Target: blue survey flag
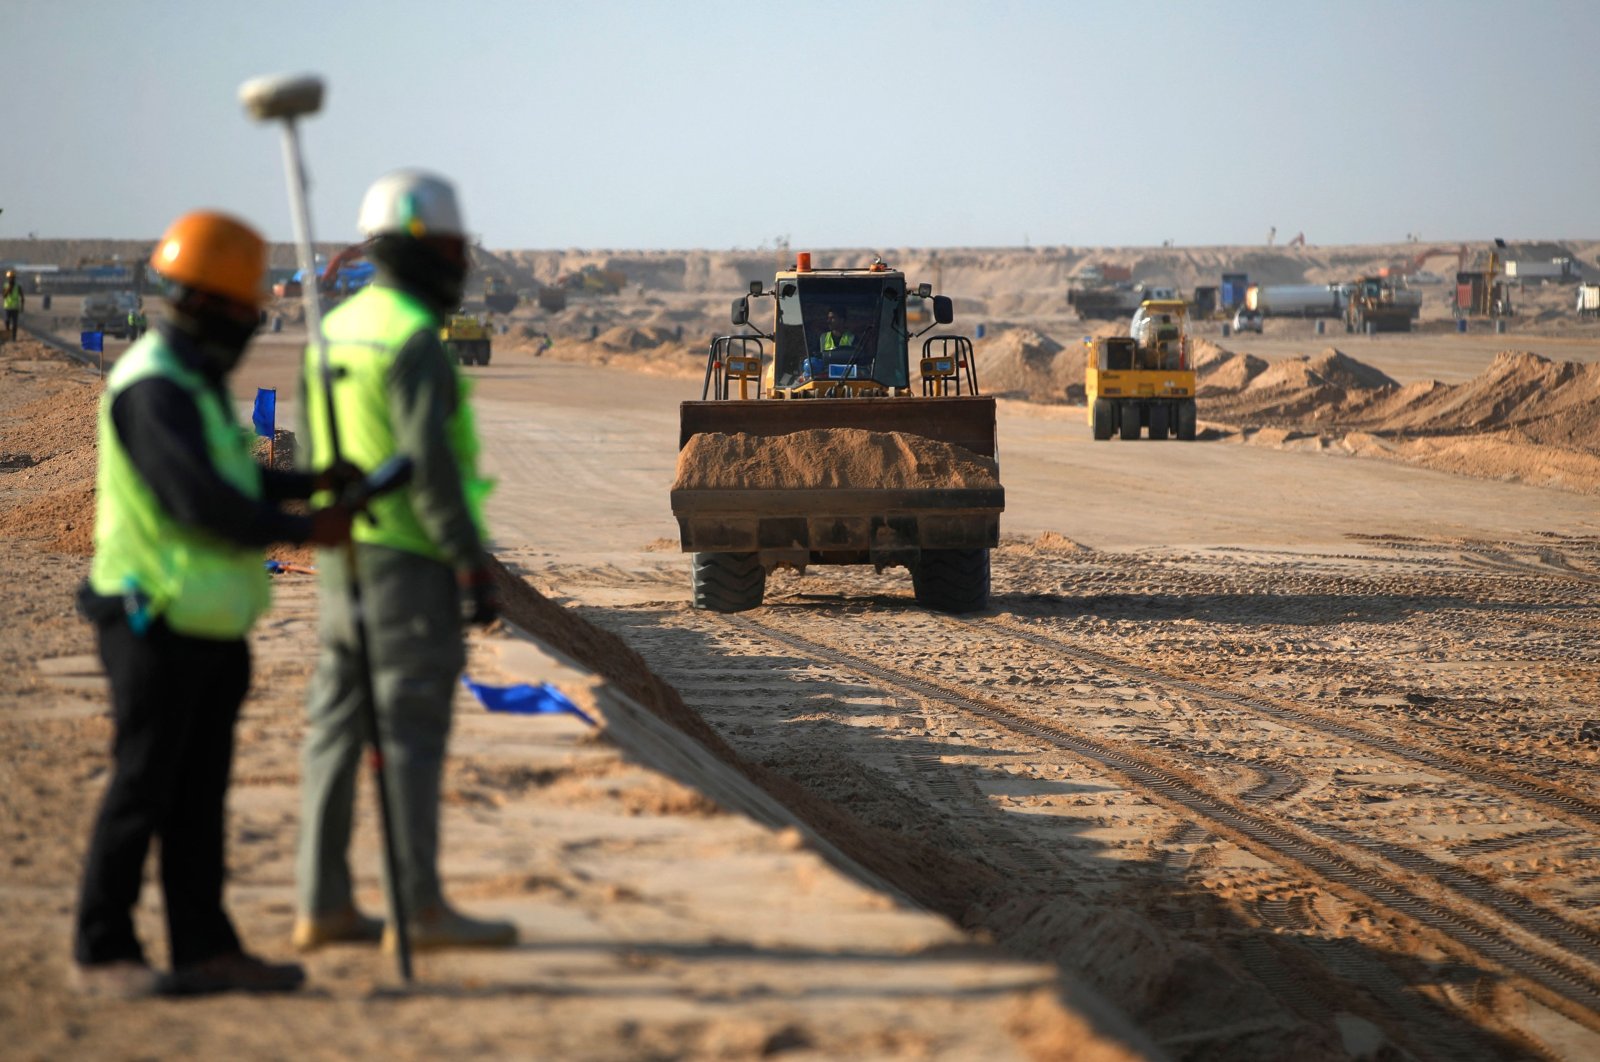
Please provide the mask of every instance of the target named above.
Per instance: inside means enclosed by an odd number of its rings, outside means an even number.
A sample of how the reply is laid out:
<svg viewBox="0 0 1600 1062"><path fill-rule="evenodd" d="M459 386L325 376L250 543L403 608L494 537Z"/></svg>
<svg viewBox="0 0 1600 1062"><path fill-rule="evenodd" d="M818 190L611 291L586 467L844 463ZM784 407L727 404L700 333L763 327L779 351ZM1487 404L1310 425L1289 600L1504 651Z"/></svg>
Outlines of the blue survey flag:
<svg viewBox="0 0 1600 1062"><path fill-rule="evenodd" d="M103 352L103 331L85 331L80 334L81 347L84 351L93 352Z"/></svg>
<svg viewBox="0 0 1600 1062"><path fill-rule="evenodd" d="M257 435L273 439L275 433L275 420L276 390L271 388L258 388L253 411L253 422Z"/></svg>
<svg viewBox="0 0 1600 1062"><path fill-rule="evenodd" d="M501 687L479 684L463 676L463 684L489 711L516 714L572 714L592 726L596 725L594 720L557 689L548 683L532 684L525 683Z"/></svg>

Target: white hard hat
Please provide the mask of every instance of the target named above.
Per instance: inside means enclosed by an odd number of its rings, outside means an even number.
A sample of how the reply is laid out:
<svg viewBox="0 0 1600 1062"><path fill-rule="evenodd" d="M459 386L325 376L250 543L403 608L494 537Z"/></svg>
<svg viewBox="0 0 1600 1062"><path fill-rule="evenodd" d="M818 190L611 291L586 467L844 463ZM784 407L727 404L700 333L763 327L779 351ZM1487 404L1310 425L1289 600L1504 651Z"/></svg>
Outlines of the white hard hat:
<svg viewBox="0 0 1600 1062"><path fill-rule="evenodd" d="M361 204L358 220L358 229L367 237L391 234L418 236L465 236L465 231L453 186L443 178L423 171L407 169L393 172L380 178L370 186Z"/></svg>

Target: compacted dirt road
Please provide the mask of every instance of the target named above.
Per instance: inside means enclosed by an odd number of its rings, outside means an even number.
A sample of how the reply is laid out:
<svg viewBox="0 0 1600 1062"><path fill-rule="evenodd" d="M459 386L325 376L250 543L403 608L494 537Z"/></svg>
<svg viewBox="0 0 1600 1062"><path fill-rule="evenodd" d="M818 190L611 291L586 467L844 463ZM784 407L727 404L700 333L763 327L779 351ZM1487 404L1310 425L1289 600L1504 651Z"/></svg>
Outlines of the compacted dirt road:
<svg viewBox="0 0 1600 1062"><path fill-rule="evenodd" d="M823 568L772 577L765 609L732 617L693 612L665 500L675 436L674 399L698 395L698 384L541 363L525 378L515 363L475 375L502 485L493 514L504 554L595 623L619 633L738 750L915 844L946 854L944 872L897 885L930 906L1085 977L1174 1053L1271 1058L1293 1046L1359 1054L1383 1044L1423 1057L1587 1057L1600 1049L1600 805L1594 798L1600 521L1586 496L1360 458L1214 443L1093 443L1079 409L1002 403L1000 454L1008 505L990 612L952 619L916 608L905 573Z"/></svg>
<svg viewBox="0 0 1600 1062"><path fill-rule="evenodd" d="M676 453L676 402L700 394L690 371L628 372L555 362L513 349L472 370L489 466L501 483L489 509L500 557L533 585L624 640L744 760L849 814L850 822L799 813L891 889L1029 959L1089 982L1172 1056L1196 1058L1590 1058L1600 1055L1600 803L1591 786L1599 748L1600 517L1585 494L1436 472L1393 461L1211 441L1093 443L1080 408L1002 402L999 463L1008 501L990 611L954 618L918 609L905 572L821 568L772 576L765 608L731 617L693 611L666 497ZM236 382L241 398L266 385L292 394L294 348L289 337L263 344Z"/></svg>

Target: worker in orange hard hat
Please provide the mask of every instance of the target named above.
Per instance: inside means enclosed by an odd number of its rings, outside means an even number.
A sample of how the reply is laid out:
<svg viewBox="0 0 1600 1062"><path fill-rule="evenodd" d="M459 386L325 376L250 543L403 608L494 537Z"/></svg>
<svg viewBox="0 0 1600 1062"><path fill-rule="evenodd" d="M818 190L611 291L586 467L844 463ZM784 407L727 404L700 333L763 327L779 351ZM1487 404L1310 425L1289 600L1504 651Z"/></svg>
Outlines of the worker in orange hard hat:
<svg viewBox="0 0 1600 1062"><path fill-rule="evenodd" d="M87 994L125 998L154 994L292 990L304 981L299 965L266 962L244 952L224 907L224 802L232 758L234 726L249 683L248 631L269 603L263 548L273 542L337 544L349 536L350 514L338 505L297 516L278 503L351 480L348 468L313 475L264 469L255 463L226 383L257 326L267 246L252 228L229 216L197 211L175 221L157 246L149 265L171 284L169 317L122 354L109 374L100 408L95 553L79 599L80 610L96 627L100 655L110 682L115 731L112 773L95 824L82 881L74 944L77 980ZM130 915L138 899L146 854L154 838L159 844L172 973L160 978L148 967Z"/></svg>

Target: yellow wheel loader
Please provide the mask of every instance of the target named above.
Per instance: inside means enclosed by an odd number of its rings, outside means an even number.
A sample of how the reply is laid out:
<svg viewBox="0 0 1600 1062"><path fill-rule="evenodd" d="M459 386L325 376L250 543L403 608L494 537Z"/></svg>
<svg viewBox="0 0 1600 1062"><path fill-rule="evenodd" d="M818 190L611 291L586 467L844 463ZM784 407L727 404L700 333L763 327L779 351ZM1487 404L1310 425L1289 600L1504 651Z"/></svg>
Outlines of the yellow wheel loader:
<svg viewBox="0 0 1600 1062"><path fill-rule="evenodd" d="M1132 317L1129 336L1085 338L1087 356L1086 381L1088 420L1096 440L1109 440L1114 434L1125 440L1137 439L1147 430L1149 439L1162 440L1172 436L1182 440L1194 440L1197 426L1195 398L1196 379L1186 333L1187 304L1181 299L1146 299Z"/></svg>
<svg viewBox="0 0 1600 1062"><path fill-rule="evenodd" d="M678 477L670 496L684 551L692 554L695 607L731 613L760 606L770 570L830 565L904 566L910 571L916 600L928 608L957 613L987 608L990 584L989 551L997 545L1005 494L997 476L995 402L979 394L972 344L964 335L934 335L923 341L913 387L912 342L953 319L952 302L922 284L909 293L931 303L933 321L917 333L908 329L906 276L878 260L865 268L812 269L809 254L800 253L791 269L778 272L770 290L757 280L732 305L732 322L748 331L715 338L710 345L701 400L681 403ZM752 324L751 301L772 299L771 330Z"/></svg>

